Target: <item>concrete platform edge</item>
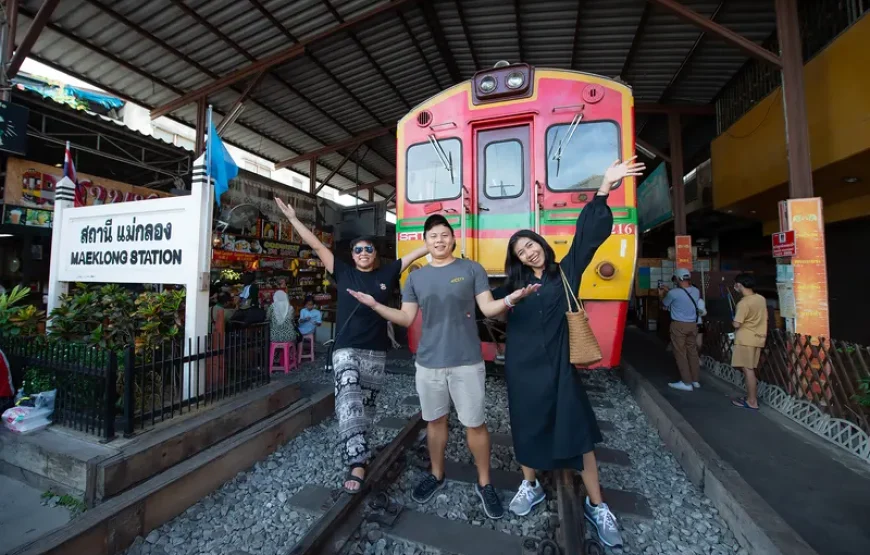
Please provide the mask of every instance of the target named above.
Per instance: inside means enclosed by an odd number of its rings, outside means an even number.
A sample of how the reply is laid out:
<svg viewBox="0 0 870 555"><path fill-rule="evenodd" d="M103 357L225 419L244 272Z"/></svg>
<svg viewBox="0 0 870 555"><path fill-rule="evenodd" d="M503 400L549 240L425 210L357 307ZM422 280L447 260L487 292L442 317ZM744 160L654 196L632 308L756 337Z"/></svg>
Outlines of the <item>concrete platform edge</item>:
<svg viewBox="0 0 870 555"><path fill-rule="evenodd" d="M683 468L690 480L703 491L728 525L742 547L753 554L786 555L818 555L741 476L710 447L697 432L651 383L629 364L623 363L624 379L639 405Z"/></svg>
<svg viewBox="0 0 870 555"><path fill-rule="evenodd" d="M334 395L330 388L325 388L316 394L303 398L284 410L205 450L94 508L65 526L13 551L9 555L81 555L115 555L123 552L137 536L145 536L152 530L175 517L243 470L264 458L308 427L317 424L334 412Z"/></svg>

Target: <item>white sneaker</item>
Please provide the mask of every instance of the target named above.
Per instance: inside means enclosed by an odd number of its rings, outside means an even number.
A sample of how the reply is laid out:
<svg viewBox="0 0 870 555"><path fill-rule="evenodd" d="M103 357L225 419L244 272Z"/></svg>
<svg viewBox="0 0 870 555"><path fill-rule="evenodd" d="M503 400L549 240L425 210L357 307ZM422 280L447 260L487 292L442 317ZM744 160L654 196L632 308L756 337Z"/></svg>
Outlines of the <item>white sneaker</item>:
<svg viewBox="0 0 870 555"><path fill-rule="evenodd" d="M683 391L693 391L693 386L684 383L680 381L675 382L667 384L671 388Z"/></svg>
<svg viewBox="0 0 870 555"><path fill-rule="evenodd" d="M693 388L701 388L701 384L698 382L693 382L692 384Z"/></svg>
<svg viewBox="0 0 870 555"><path fill-rule="evenodd" d="M517 493L514 497L509 506L510 510L518 516L525 516L529 514L535 506L544 501L546 497L540 482L536 480L534 485L524 479Z"/></svg>

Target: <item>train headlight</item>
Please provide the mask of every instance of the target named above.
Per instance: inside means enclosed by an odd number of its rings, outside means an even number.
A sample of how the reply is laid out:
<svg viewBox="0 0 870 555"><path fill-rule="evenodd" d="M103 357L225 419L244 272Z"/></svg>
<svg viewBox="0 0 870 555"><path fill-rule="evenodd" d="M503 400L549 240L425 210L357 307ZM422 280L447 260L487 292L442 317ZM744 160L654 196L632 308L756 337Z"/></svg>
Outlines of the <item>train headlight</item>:
<svg viewBox="0 0 870 555"><path fill-rule="evenodd" d="M596 269L596 273L603 279L608 280L612 279L615 276L616 270L615 266L611 263L606 261L599 264Z"/></svg>
<svg viewBox="0 0 870 555"><path fill-rule="evenodd" d="M478 86L481 91L485 94L488 94L494 91L497 87L497 83L495 79L491 76L485 76L480 82Z"/></svg>
<svg viewBox="0 0 870 555"><path fill-rule="evenodd" d="M522 73L518 72L513 72L508 75L505 82L507 87L511 89L517 89L521 87L525 82L525 77Z"/></svg>

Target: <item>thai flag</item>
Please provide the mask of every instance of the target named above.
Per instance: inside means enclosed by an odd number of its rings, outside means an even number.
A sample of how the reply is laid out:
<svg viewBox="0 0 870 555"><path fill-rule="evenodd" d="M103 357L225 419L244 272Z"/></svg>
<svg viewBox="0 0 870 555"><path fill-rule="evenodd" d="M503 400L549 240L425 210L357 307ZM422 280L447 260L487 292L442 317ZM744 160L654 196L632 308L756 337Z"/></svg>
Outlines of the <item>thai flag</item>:
<svg viewBox="0 0 870 555"><path fill-rule="evenodd" d="M74 207L78 207L85 206L85 197L86 193L83 186L79 184L70 149L70 144L68 141L66 145L63 169L63 176L69 178L75 185L75 192Z"/></svg>

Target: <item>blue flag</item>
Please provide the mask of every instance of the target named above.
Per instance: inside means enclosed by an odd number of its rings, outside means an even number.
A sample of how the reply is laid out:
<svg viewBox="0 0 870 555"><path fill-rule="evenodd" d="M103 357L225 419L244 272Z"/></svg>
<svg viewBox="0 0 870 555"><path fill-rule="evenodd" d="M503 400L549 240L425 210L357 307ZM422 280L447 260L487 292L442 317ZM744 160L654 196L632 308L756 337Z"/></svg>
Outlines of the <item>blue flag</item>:
<svg viewBox="0 0 870 555"><path fill-rule="evenodd" d="M237 176L238 172L238 167L230 154L220 139L213 123L211 123L209 131L206 153L206 162L209 174L215 183L215 200L220 207L220 198L222 194L228 190L229 181Z"/></svg>

